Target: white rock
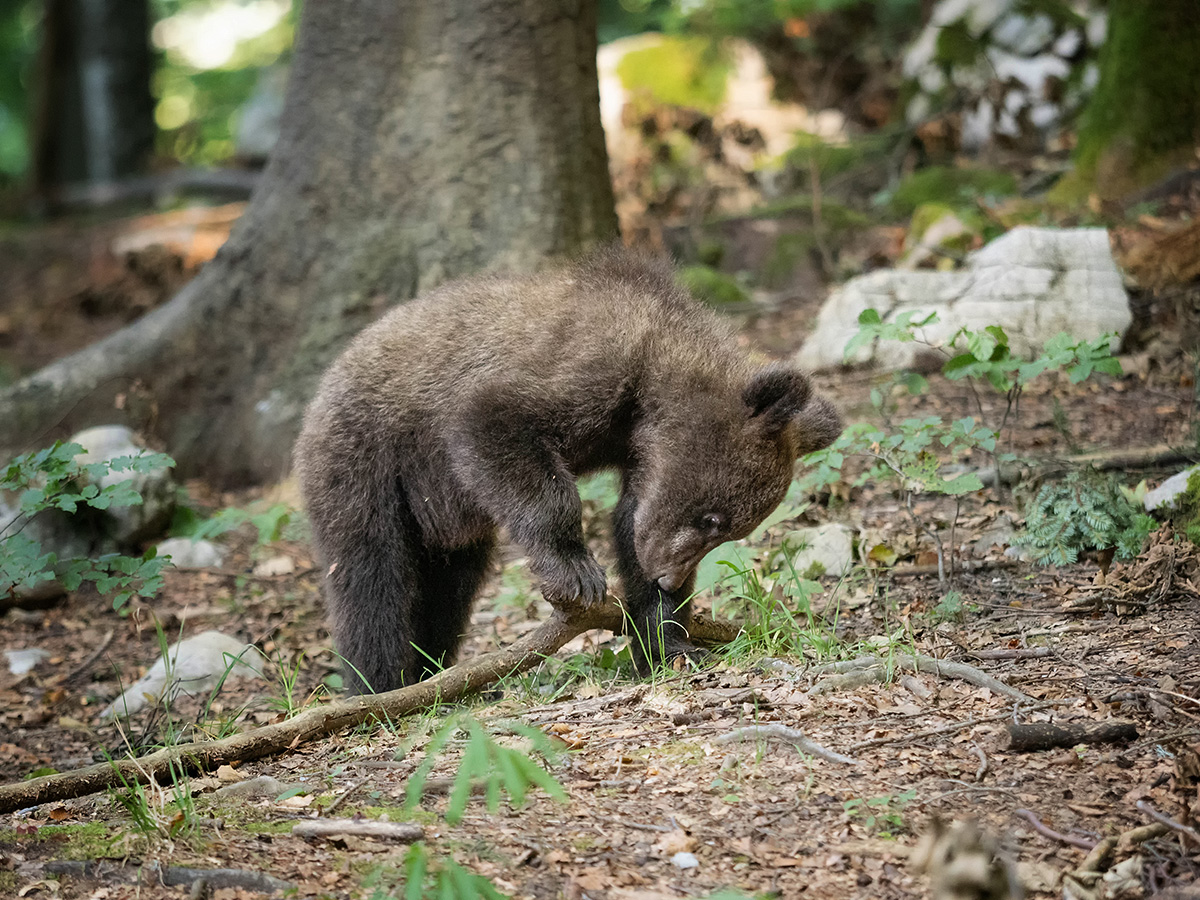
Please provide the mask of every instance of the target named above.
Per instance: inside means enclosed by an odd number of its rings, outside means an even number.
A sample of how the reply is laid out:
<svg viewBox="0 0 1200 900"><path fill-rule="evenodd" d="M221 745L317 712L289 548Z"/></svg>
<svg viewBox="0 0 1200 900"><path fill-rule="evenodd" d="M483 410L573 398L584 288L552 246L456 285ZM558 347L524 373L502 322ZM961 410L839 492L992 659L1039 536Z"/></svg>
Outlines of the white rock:
<svg viewBox="0 0 1200 900"><path fill-rule="evenodd" d="M38 648L29 648L27 649L5 650L4 652L8 665L11 674L17 676L25 675L41 662L51 656L48 651Z"/></svg>
<svg viewBox="0 0 1200 900"><path fill-rule="evenodd" d="M689 852L677 852L671 858L672 864L681 869L693 869L699 867L699 862L695 855Z"/></svg>
<svg viewBox="0 0 1200 900"><path fill-rule="evenodd" d="M295 571L295 564L291 557L284 555L279 555L263 561L256 565L253 570L253 574L258 577L266 577L291 574Z"/></svg>
<svg viewBox="0 0 1200 900"><path fill-rule="evenodd" d="M107 535L119 546L128 546L155 536L165 529L170 520L175 505L175 483L169 468L162 467L146 472L136 472L128 469L107 472L94 482L102 488L123 482L131 482L143 499L140 505L108 508L105 513ZM83 446L84 452L75 458L78 463L87 464L110 461L122 457L135 456L147 449L133 431L127 427L110 425L90 428L73 435L69 441Z"/></svg>
<svg viewBox="0 0 1200 900"><path fill-rule="evenodd" d="M1048 339L1063 331L1078 339L1091 339L1110 332L1122 337L1132 321L1128 298L1103 229L1052 229L1017 227L969 256L964 269L952 272L882 270L852 279L831 295L819 312L814 331L795 356L799 366L809 369L824 369L848 363L872 362L886 369L911 368L924 349L920 344L885 341L877 347L861 346L851 360L842 358L846 343L858 330L858 315L874 307L887 322L903 312L937 313L940 321L921 330L922 340L936 345L949 339L961 327L977 330L999 324L1008 334L1013 355L1034 357Z"/></svg>
<svg viewBox="0 0 1200 900"><path fill-rule="evenodd" d="M1053 20L1048 16L1041 14L1028 18L1019 14L1014 14L1004 18L992 34L992 39L997 43L1021 55L1032 55L1044 49L1054 38L1055 26Z"/></svg>
<svg viewBox="0 0 1200 900"><path fill-rule="evenodd" d="M170 556L173 565L182 569L194 569L218 567L224 562L225 550L219 546L207 540L195 540L184 537L166 539L158 544L156 550L158 556Z"/></svg>
<svg viewBox="0 0 1200 900"><path fill-rule="evenodd" d="M804 546L793 558L792 565L797 573L803 576L814 571L819 574L840 577L846 575L854 565L853 539L856 531L846 525L831 523L811 528L801 529L789 533L789 539L802 542Z"/></svg>
<svg viewBox="0 0 1200 900"><path fill-rule="evenodd" d="M208 631L178 642L170 648L165 656L158 659L146 674L101 712L101 718L133 714L150 703L170 702L177 696L211 692L223 678L227 684L231 678L260 677L265 660L254 646L217 631Z"/></svg>
<svg viewBox="0 0 1200 900"><path fill-rule="evenodd" d="M1173 509L1177 498L1186 491L1188 481L1191 475L1200 470L1200 464L1180 472L1169 478L1157 487L1149 491L1144 495L1143 502L1146 511L1153 511L1159 509Z"/></svg>

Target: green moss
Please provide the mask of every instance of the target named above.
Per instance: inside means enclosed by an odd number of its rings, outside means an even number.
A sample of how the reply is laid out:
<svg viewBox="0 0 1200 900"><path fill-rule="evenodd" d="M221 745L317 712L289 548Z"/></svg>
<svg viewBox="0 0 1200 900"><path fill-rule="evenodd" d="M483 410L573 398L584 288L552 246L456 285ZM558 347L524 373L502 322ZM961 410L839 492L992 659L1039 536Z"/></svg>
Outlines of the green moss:
<svg viewBox="0 0 1200 900"><path fill-rule="evenodd" d="M923 204L942 203L956 210L962 208L972 209L979 198L1008 196L1017 193L1017 183L1015 177L1009 173L991 169L932 166L913 172L898 185L891 198L891 209L899 216L909 217Z"/></svg>
<svg viewBox="0 0 1200 900"><path fill-rule="evenodd" d="M732 60L720 44L703 37L664 36L660 44L629 52L618 62L617 73L626 89L636 97L646 97L655 105L667 105L693 108L709 114L714 112L724 99L728 77L732 67Z"/></svg>
<svg viewBox="0 0 1200 900"><path fill-rule="evenodd" d="M1153 4L1137 0L1110 0L1107 37L1100 55L1100 80L1082 116L1075 161L1082 180L1106 198L1117 197L1194 158L1194 146L1200 135L1200 44L1200 16L1196 15L1195 0L1157 0Z"/></svg>
<svg viewBox="0 0 1200 900"><path fill-rule="evenodd" d="M1200 467L1188 477L1186 489L1175 502L1175 510L1172 517L1177 531L1182 532L1194 544L1200 546Z"/></svg>
<svg viewBox="0 0 1200 900"><path fill-rule="evenodd" d="M749 301L749 297L734 278L704 265L695 265L682 268L678 274L679 281L687 288L692 295L703 302L716 307L745 303Z"/></svg>
<svg viewBox="0 0 1200 900"><path fill-rule="evenodd" d="M23 841L35 840L39 842L54 841L56 845L55 855L64 859L93 859L103 857L110 852L113 840L117 836L107 823L98 822L49 825L40 827L35 834L27 837L20 837L12 829L0 830L0 855L4 855L3 847L14 846Z"/></svg>

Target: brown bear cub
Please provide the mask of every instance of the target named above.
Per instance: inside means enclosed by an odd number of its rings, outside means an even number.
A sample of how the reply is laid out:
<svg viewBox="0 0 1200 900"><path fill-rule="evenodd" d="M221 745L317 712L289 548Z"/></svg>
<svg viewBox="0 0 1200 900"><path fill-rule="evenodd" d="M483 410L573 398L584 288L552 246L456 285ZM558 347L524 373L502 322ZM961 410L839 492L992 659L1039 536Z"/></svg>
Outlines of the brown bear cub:
<svg viewBox="0 0 1200 900"><path fill-rule="evenodd" d="M525 552L548 600L605 601L606 574L585 546L576 477L599 469L618 469L622 480L614 521L617 567L633 629L632 650L639 671L688 652L689 600L697 564L717 544L747 535L784 498L798 455L829 445L842 429L829 402L813 396L806 376L784 365L752 366L720 319L677 286L671 267L610 248L561 269L528 277L485 276L451 283L392 311L359 335L326 373L306 415L295 456L321 565L333 634L353 691L383 691L414 683L452 662L502 525Z"/></svg>

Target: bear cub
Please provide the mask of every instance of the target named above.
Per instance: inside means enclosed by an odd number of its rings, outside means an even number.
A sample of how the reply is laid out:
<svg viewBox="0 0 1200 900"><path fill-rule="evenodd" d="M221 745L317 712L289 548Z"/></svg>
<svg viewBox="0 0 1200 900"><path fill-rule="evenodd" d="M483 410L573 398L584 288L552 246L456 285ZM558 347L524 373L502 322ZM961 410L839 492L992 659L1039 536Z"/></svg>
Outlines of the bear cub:
<svg viewBox="0 0 1200 900"><path fill-rule="evenodd" d="M548 601L604 602L607 578L584 542L576 476L607 468L620 471L621 493L614 515L616 568L632 624L632 650L639 672L688 652L689 603L696 567L711 548L750 533L784 498L797 456L829 445L842 430L838 415L800 372L782 364L752 366L724 323L677 285L671 266L612 247L559 269L526 277L483 276L450 283L388 313L358 336L325 374L305 416L295 460L313 531L333 635L352 690L381 692L413 683L452 663L494 548L499 525L522 547Z"/></svg>

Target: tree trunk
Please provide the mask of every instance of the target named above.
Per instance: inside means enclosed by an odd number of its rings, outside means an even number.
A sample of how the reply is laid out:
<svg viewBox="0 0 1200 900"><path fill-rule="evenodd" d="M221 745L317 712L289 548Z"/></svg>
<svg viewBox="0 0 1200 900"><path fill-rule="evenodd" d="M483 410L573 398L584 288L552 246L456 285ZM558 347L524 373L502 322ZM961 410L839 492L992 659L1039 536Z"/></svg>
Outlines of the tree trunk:
<svg viewBox="0 0 1200 900"><path fill-rule="evenodd" d="M1195 0L1110 0L1108 7L1108 32L1100 57L1100 80L1083 114L1076 154L1077 167L1083 179L1093 184L1103 199L1116 199L1192 161L1200 129L1200 13Z"/></svg>
<svg viewBox="0 0 1200 900"><path fill-rule="evenodd" d="M541 261L616 236L616 222L598 108L595 0L346 0L304 5L279 142L244 216L216 258L171 302L102 342L28 377L0 398L0 418L9 423L10 443L45 442L50 425L63 429L123 417L158 437L186 474L203 474L224 485L275 479L285 472L301 413L317 377L347 339L389 306L454 276L488 268L531 269Z"/></svg>
<svg viewBox="0 0 1200 900"><path fill-rule="evenodd" d="M142 171L152 151L155 133L153 100L150 90L152 60L149 45L149 14L147 0L45 0L38 68L39 92L33 138L33 186L39 197L51 196L55 187L74 182L101 183Z"/></svg>

